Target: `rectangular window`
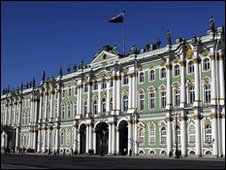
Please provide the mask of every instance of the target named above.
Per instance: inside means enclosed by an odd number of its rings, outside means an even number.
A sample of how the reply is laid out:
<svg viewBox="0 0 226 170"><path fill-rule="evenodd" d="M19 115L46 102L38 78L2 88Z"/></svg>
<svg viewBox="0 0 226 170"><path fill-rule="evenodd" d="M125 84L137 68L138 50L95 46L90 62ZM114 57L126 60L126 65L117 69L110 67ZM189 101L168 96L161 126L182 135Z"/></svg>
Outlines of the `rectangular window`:
<svg viewBox="0 0 226 170"><path fill-rule="evenodd" d="M150 93L150 107L151 109L155 108L155 94L154 93Z"/></svg>
<svg viewBox="0 0 226 170"><path fill-rule="evenodd" d="M161 92L161 108L165 108L166 106L166 92Z"/></svg>
<svg viewBox="0 0 226 170"><path fill-rule="evenodd" d="M144 95L140 95L140 110L144 110Z"/></svg>

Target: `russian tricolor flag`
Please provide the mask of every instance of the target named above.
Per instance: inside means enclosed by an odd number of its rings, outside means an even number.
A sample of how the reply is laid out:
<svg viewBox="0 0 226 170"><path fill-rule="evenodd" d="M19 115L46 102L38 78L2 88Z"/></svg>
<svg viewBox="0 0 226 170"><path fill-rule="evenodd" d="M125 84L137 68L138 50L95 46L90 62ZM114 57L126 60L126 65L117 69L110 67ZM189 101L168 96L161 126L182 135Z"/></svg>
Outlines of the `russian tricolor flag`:
<svg viewBox="0 0 226 170"><path fill-rule="evenodd" d="M118 15L114 17L109 20L110 23L123 23L124 19L124 15L125 11L124 11Z"/></svg>

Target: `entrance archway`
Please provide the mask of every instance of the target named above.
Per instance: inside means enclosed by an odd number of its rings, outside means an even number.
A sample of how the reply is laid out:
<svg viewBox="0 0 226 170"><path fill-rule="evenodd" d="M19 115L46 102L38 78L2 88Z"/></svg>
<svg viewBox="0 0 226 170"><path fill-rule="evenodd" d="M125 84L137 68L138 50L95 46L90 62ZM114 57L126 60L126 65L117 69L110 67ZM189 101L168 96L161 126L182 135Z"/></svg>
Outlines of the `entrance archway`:
<svg viewBox="0 0 226 170"><path fill-rule="evenodd" d="M82 124L80 128L80 154L84 154L86 151L86 125L84 124Z"/></svg>
<svg viewBox="0 0 226 170"><path fill-rule="evenodd" d="M127 155L128 151L128 125L127 121L124 120L120 122L119 127L119 150L121 155Z"/></svg>
<svg viewBox="0 0 226 170"><path fill-rule="evenodd" d="M109 137L108 124L106 123L102 122L98 124L97 125L95 131L96 129L96 154L99 154L103 156L103 155L108 154L108 135Z"/></svg>

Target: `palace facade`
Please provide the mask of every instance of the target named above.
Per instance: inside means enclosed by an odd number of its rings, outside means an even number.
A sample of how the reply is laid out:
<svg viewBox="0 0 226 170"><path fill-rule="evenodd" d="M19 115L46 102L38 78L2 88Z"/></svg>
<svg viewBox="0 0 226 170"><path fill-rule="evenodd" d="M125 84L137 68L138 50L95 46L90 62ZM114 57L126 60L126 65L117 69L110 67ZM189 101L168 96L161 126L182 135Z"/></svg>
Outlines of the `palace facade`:
<svg viewBox="0 0 226 170"><path fill-rule="evenodd" d="M86 65L75 66L72 73L68 68L68 74L63 74L60 67L59 76L46 79L44 74L40 85L35 86L34 80L32 84L16 90L5 90L1 97L1 147L15 149L25 147L39 153L56 151L68 153L72 151L81 154L91 153L98 154L127 155L131 152L135 155L174 155L176 150L180 151L183 156L195 155L199 157L204 155L225 156L225 57L225 50L224 27L218 27L215 31L209 30L206 35L198 37L193 35L192 39L186 40L178 38L175 44L171 44L169 39L167 46L160 48L154 44L147 44L145 49L138 50L133 46L129 54L125 56L118 54L117 49L107 45L93 57L92 61Z"/></svg>

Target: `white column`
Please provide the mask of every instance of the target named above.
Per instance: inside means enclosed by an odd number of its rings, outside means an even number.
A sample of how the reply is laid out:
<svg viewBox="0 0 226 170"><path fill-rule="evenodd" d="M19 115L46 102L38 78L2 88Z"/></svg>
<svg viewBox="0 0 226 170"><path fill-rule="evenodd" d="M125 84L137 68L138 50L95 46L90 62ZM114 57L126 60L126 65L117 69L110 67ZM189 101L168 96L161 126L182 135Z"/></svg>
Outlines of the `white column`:
<svg viewBox="0 0 226 170"><path fill-rule="evenodd" d="M77 127L75 125L74 130L74 138L73 143L74 141L73 150L76 151L77 151L77 146L78 142L77 137Z"/></svg>
<svg viewBox="0 0 226 170"><path fill-rule="evenodd" d="M33 137L33 144L32 148L36 150L36 144L37 140L36 137L37 139L36 134L36 130L34 128Z"/></svg>
<svg viewBox="0 0 226 170"><path fill-rule="evenodd" d="M101 113L101 80L98 80L98 114L100 117Z"/></svg>
<svg viewBox="0 0 226 170"><path fill-rule="evenodd" d="M86 153L88 153L89 145L89 133L90 129L88 124L86 127Z"/></svg>
<svg viewBox="0 0 226 170"><path fill-rule="evenodd" d="M45 106L44 117L44 121L47 121L47 114L48 100L48 92L46 92L45 97Z"/></svg>
<svg viewBox="0 0 226 170"><path fill-rule="evenodd" d="M80 153L80 130L78 130L78 153Z"/></svg>
<svg viewBox="0 0 226 170"><path fill-rule="evenodd" d="M96 132L94 128L93 130L93 146L94 152L96 155Z"/></svg>
<svg viewBox="0 0 226 170"><path fill-rule="evenodd" d="M20 137L19 132L20 130L18 126L16 129L16 134L15 145L16 149L19 148L20 141Z"/></svg>
<svg viewBox="0 0 226 170"><path fill-rule="evenodd" d="M38 131L38 141L37 152L41 152L41 128L39 128Z"/></svg>
<svg viewBox="0 0 226 170"><path fill-rule="evenodd" d="M117 147L116 144L118 139L119 141L119 137L117 140L116 133L117 135L115 124L115 122L112 122L112 126L111 131L112 129L112 134L111 138L112 138L111 144L112 146L112 154L114 154L114 155L118 153L117 151L116 153L117 148L119 148L119 144Z"/></svg>
<svg viewBox="0 0 226 170"><path fill-rule="evenodd" d="M219 152L218 147L219 142L218 144L219 140L218 142L218 136L217 123L217 119L216 108L214 107L211 108L212 125L212 139L214 139L213 146L213 154L214 156L218 156Z"/></svg>
<svg viewBox="0 0 226 170"><path fill-rule="evenodd" d="M34 122L37 123L37 113L38 115L37 110L38 105L37 107L38 103L37 99L35 99L34 106L34 112L35 110L34 115Z"/></svg>
<svg viewBox="0 0 226 170"><path fill-rule="evenodd" d="M10 105L8 115L9 116L8 121L9 121L8 124L11 125L11 120L12 122L11 118L12 112L12 102L11 100Z"/></svg>
<svg viewBox="0 0 226 170"><path fill-rule="evenodd" d="M166 108L167 110L171 110L172 104L172 99L171 84L171 71L172 67L171 64L167 64L166 66L167 70L166 69L167 75L167 87L166 96L167 94L166 101L167 99L166 104Z"/></svg>
<svg viewBox="0 0 226 170"><path fill-rule="evenodd" d="M120 92L121 86L121 75L119 70L117 76L117 82L116 80L117 84L116 91L117 94L116 97L117 95L116 100L116 115L119 115L120 114L121 106L121 90Z"/></svg>
<svg viewBox="0 0 226 170"><path fill-rule="evenodd" d="M137 103L138 99L137 94L137 75L136 71L135 71L132 78L132 92L133 90L132 95L132 108L136 109L138 107Z"/></svg>
<svg viewBox="0 0 226 170"><path fill-rule="evenodd" d="M195 107L199 107L200 99L200 75L199 66L200 60L199 58L195 58L193 59L194 63L194 75L195 73L194 77L195 83L193 84L195 84L194 88L195 92L195 98L194 105ZM195 52L195 56L197 56L197 52Z"/></svg>
<svg viewBox="0 0 226 170"><path fill-rule="evenodd" d="M187 116L185 111L183 109L181 112L180 123L181 121L181 148L182 156L187 156L187 121L186 123L187 119Z"/></svg>
<svg viewBox="0 0 226 170"><path fill-rule="evenodd" d="M92 125L90 123L89 130L89 149L93 149L93 137L92 139L93 135Z"/></svg>
<svg viewBox="0 0 226 170"><path fill-rule="evenodd" d="M20 126L21 122L22 106L22 99L20 99L19 104L19 110L18 115L17 126Z"/></svg>
<svg viewBox="0 0 226 170"><path fill-rule="evenodd" d="M52 134L51 136L52 132L52 130L50 129L48 129L47 133L48 131L48 150L51 149L52 145L51 147L51 141L52 139L51 138Z"/></svg>
<svg viewBox="0 0 226 170"><path fill-rule="evenodd" d="M46 150L46 130L44 126L43 133L43 152L47 151Z"/></svg>
<svg viewBox="0 0 226 170"><path fill-rule="evenodd" d="M132 138L133 140L132 131L132 123L130 119L128 122L128 148L127 153L129 156L129 150L131 149L132 151L132 145L133 143Z"/></svg>
<svg viewBox="0 0 226 170"><path fill-rule="evenodd" d="M79 96L79 102L80 100L79 105L79 114L82 116L84 116L83 107L83 85L81 81L81 84L79 88L80 88L80 89L79 93L80 91Z"/></svg>
<svg viewBox="0 0 226 170"><path fill-rule="evenodd" d="M193 118L195 121L195 140L196 156L201 157L202 155L202 149L201 132L200 117L200 110L197 108L194 109L194 114Z"/></svg>
<svg viewBox="0 0 226 170"><path fill-rule="evenodd" d="M117 126L116 129L116 154L119 154L119 130ZM113 144L113 146L114 146L114 145ZM114 153L114 152L113 151L113 153Z"/></svg>
<svg viewBox="0 0 226 170"><path fill-rule="evenodd" d="M6 107L5 120L5 125L7 125L8 117L9 111L8 113L9 107L9 105L7 101Z"/></svg>
<svg viewBox="0 0 226 170"><path fill-rule="evenodd" d="M128 77L129 81L128 79L129 86L129 90L128 101L128 108L129 110L133 108L133 76L130 72L130 74L128 74L129 79Z"/></svg>
<svg viewBox="0 0 226 170"><path fill-rule="evenodd" d="M32 147L32 136L31 127L29 127L29 138L28 145L31 149Z"/></svg>
<svg viewBox="0 0 226 170"><path fill-rule="evenodd" d="M34 121L33 122L34 112L34 97L33 94L30 100L31 104L30 111L30 122L28 123L33 123Z"/></svg>
<svg viewBox="0 0 226 170"><path fill-rule="evenodd" d="M107 114L105 115L110 115L110 78L109 78L105 81L107 81L107 85L106 88L107 86L107 91L106 104L106 112Z"/></svg>
<svg viewBox="0 0 226 170"><path fill-rule="evenodd" d="M113 106L112 110L113 110L112 114L115 115L116 107L116 102L117 98L116 91L116 81L117 77L115 73L115 71L114 69L112 75L113 73L112 81L113 79L112 97L112 108Z"/></svg>
<svg viewBox="0 0 226 170"><path fill-rule="evenodd" d="M137 125L138 121L137 123L137 118L136 118L134 126L134 136L135 146L134 151L135 155L138 155L138 129Z"/></svg>
<svg viewBox="0 0 226 170"><path fill-rule="evenodd" d="M222 113L221 125L222 123L222 153L225 158L225 107L223 107L222 110L221 115Z"/></svg>
<svg viewBox="0 0 226 170"><path fill-rule="evenodd" d="M212 55L211 58L211 105L215 105L217 104L216 101L216 75L217 77L216 73L216 69L215 64L216 62L214 58L214 55Z"/></svg>
<svg viewBox="0 0 226 170"><path fill-rule="evenodd" d="M108 154L111 154L112 152L112 123L109 123L108 132L109 132L108 139L109 143L108 144Z"/></svg>
<svg viewBox="0 0 226 170"><path fill-rule="evenodd" d="M219 86L220 92L220 96L219 94L220 98L220 105L225 105L224 101L225 99L225 86L224 71L224 67L223 60L225 59L223 55L224 54L220 54L219 57L219 82L220 88Z"/></svg>
<svg viewBox="0 0 226 170"><path fill-rule="evenodd" d="M170 110L167 114L167 119L166 117L167 123L167 153L169 157L171 152L171 156L173 154L173 150L172 149L173 145L173 141L171 140L173 140L172 131L172 120Z"/></svg>
<svg viewBox="0 0 226 170"><path fill-rule="evenodd" d="M53 118L54 104L54 93L55 93L53 89L51 92L50 106L50 112L49 121L52 122Z"/></svg>
<svg viewBox="0 0 226 170"><path fill-rule="evenodd" d="M91 88L92 90L91 86L91 82L89 79L88 85L88 89L87 102L87 114L86 116L88 119L91 115Z"/></svg>
<svg viewBox="0 0 226 170"><path fill-rule="evenodd" d="M183 108L185 107L186 99L185 82L186 84L185 79L185 68L186 62L187 61L184 60L180 61L180 67L181 77L181 81L180 96L180 107Z"/></svg>
<svg viewBox="0 0 226 170"><path fill-rule="evenodd" d="M55 142L55 146L56 152L59 148L59 127L56 127L55 132L56 132L56 136L54 137L56 137Z"/></svg>
<svg viewBox="0 0 226 170"><path fill-rule="evenodd" d="M13 120L12 125L16 125L16 115L17 103L14 103L14 111L13 115L14 119Z"/></svg>
<svg viewBox="0 0 226 170"><path fill-rule="evenodd" d="M41 121L42 117L42 113L43 115L42 111L44 111L42 109L43 95L44 94L40 94L40 98L39 109L39 121Z"/></svg>
<svg viewBox="0 0 226 170"><path fill-rule="evenodd" d="M80 95L80 87L78 84L77 89L77 115L81 116L79 115L81 115L80 106L80 101L81 103L80 98L81 100Z"/></svg>
<svg viewBox="0 0 226 170"><path fill-rule="evenodd" d="M57 120L60 119L61 115L61 89L58 89L57 94L58 95L57 100Z"/></svg>

